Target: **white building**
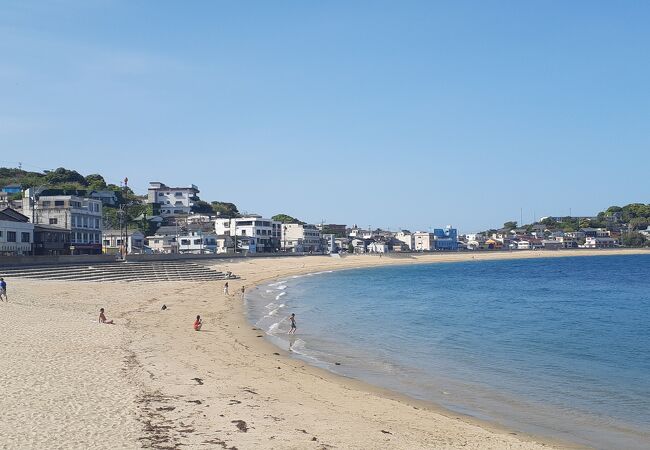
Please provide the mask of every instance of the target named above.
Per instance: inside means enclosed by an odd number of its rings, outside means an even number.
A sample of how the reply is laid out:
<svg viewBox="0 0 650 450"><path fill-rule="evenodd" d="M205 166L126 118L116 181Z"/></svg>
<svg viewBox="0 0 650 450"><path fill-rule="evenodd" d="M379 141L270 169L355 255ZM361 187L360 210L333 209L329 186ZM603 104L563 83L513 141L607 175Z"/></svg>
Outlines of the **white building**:
<svg viewBox="0 0 650 450"><path fill-rule="evenodd" d="M27 217L11 209L5 209L0 211L0 256L7 255L26 255L31 254L33 240L34 224L29 222Z"/></svg>
<svg viewBox="0 0 650 450"><path fill-rule="evenodd" d="M387 244L383 242L379 242L376 241L371 243L367 246L368 253L388 253L389 249Z"/></svg>
<svg viewBox="0 0 650 450"><path fill-rule="evenodd" d="M188 187L169 187L160 182L150 182L148 190L148 195L147 204L154 204L154 213L166 217L171 217L181 215L189 215L199 192L197 185L191 185Z"/></svg>
<svg viewBox="0 0 650 450"><path fill-rule="evenodd" d="M520 250L530 250L532 247L530 241L525 240L521 240L517 242L517 249Z"/></svg>
<svg viewBox="0 0 650 450"><path fill-rule="evenodd" d="M177 240L179 253L203 254L212 253L217 253L217 236L214 234L208 234L197 231L191 231L179 236Z"/></svg>
<svg viewBox="0 0 650 450"><path fill-rule="evenodd" d="M298 252L322 252L322 242L321 233L315 225L307 224L281 224L281 241L282 247L285 251Z"/></svg>
<svg viewBox="0 0 650 450"><path fill-rule="evenodd" d="M281 236L281 223L270 219L266 219L256 215L250 215L250 216L238 218L217 218L215 221L215 231L217 235L222 235L236 237L237 245L237 250L245 250L252 253L256 252L273 251L279 247Z"/></svg>
<svg viewBox="0 0 650 450"><path fill-rule="evenodd" d="M608 237L586 237L586 241L583 248L604 248L615 247L617 243L616 239Z"/></svg>
<svg viewBox="0 0 650 450"><path fill-rule="evenodd" d="M409 250L413 250L415 245L414 242L414 238L413 234L407 231L399 231L401 232L396 233L394 237L396 239L402 242L407 246Z"/></svg>
<svg viewBox="0 0 650 450"><path fill-rule="evenodd" d="M103 253L116 254L123 251L124 243L124 232L121 230L105 230L102 234L102 249ZM144 253L144 246L145 236L140 230L133 230L128 232L127 245L127 250L128 254L139 254Z"/></svg>
<svg viewBox="0 0 650 450"><path fill-rule="evenodd" d="M178 253L178 246L176 238L176 235L156 234L152 236L147 236L145 241L149 248L155 253Z"/></svg>
<svg viewBox="0 0 650 450"><path fill-rule="evenodd" d="M418 251L431 251L435 250L435 237L433 233L425 232L413 232L414 245L413 250Z"/></svg>
<svg viewBox="0 0 650 450"><path fill-rule="evenodd" d="M29 189L24 192L23 201L23 213L35 224L42 224L66 229L71 231L70 240L70 249L73 254L101 254L102 214L102 200L81 197L73 195L46 195L37 197L37 201L34 205L32 191Z"/></svg>

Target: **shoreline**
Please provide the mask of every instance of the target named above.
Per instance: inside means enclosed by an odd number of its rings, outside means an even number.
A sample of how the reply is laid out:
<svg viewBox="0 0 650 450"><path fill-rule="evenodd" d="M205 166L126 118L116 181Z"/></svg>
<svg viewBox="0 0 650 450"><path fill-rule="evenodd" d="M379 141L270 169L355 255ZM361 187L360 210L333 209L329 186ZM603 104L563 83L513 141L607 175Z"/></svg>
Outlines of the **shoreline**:
<svg viewBox="0 0 650 450"><path fill-rule="evenodd" d="M311 275L348 270L367 269L389 265L397 266L445 263L490 261L508 259L537 259L563 257L584 257L650 254L649 250L639 249L622 250L618 249L600 249L594 250L584 249L575 250L546 251L540 250L501 252L477 252L422 254L406 254L397 258L386 257L380 258L376 255L354 255L347 258L375 258L374 261L365 260L348 267L330 267L326 264L317 271L307 271L297 270L257 280L254 285L246 287L261 289L264 284L271 282L277 282L288 276L301 275ZM523 441L537 443L547 446L576 449L591 448L581 444L557 438L513 430L496 422L457 412L431 401L418 399L396 391L378 386L368 382L336 373L308 362L306 358L301 358L273 343L267 338L264 343L279 351L282 356L290 360L303 362L321 376L332 377L333 381L367 391L377 395L452 418L458 419L496 433L515 435ZM241 304L240 309L246 323L255 328L253 323L249 322L245 308Z"/></svg>
<svg viewBox="0 0 650 450"><path fill-rule="evenodd" d="M334 377L342 379L344 383L354 383L356 388L367 390L383 396L423 408L451 417L460 417L465 421L496 432L515 434L525 440L568 448L592 448L587 445L559 436L555 436L552 432L544 433L542 428L533 423L529 423L529 428L537 428L542 431L521 431L524 421L519 427L501 423L496 419L484 418L474 415L470 412L459 412L466 408L455 409L451 406L444 406L435 400L421 399L412 396L408 393L375 384L371 381L366 381L353 375L348 375L338 372L333 365L334 359L327 362L285 349L285 342L282 336L270 333L265 330L259 330L265 332L268 342L274 347L282 351L282 355L295 360L305 362L317 370L321 370ZM254 286L255 295L260 295L267 285L272 286L279 283L286 284L291 282L294 277L313 276L335 272L355 270L366 270L381 267L388 265L394 266L446 264L501 260L506 259L552 259L556 257L565 257L574 258L582 256L586 257L611 256L650 254L650 251L614 252L600 250L595 253L591 251L580 250L576 252L560 254L556 251L550 252L531 251L527 252L508 252L508 258L498 257L468 259L461 256L454 258L446 258L439 260L431 259L444 254L430 255L424 255L430 257L415 261L395 259L391 263L370 265L365 261L361 264L343 268L333 268L311 272L300 272L281 275L277 277L266 279ZM256 326L255 320L248 316L248 312L244 309L243 313L251 326Z"/></svg>
<svg viewBox="0 0 650 450"><path fill-rule="evenodd" d="M247 319L239 288L258 285L281 277L330 270L395 265L479 260L638 254L650 254L645 250L573 251L422 255L406 258L351 256L344 258L309 256L290 258L244 258L210 263L222 271L230 270L242 279L229 280L231 295L222 294L223 282L94 283L9 279L10 303L0 303L0 366L6 376L0 380L5 407L0 416L0 436L9 445L48 448L136 448L274 448L289 449L370 448L482 448L494 449L585 448L571 443L521 433L341 375L337 375L294 358L267 340ZM106 307L108 317L116 319L117 326L97 325L97 308ZM204 328L198 334L190 326L198 313L203 318Z"/></svg>

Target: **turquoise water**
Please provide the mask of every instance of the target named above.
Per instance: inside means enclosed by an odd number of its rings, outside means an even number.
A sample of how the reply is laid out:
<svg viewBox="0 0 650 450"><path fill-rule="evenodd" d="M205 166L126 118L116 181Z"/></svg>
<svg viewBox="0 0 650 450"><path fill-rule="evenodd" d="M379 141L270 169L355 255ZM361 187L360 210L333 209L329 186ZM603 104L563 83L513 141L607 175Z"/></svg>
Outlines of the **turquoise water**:
<svg viewBox="0 0 650 450"><path fill-rule="evenodd" d="M603 448L650 449L650 255L492 261L402 266L340 271L285 279L261 286L246 296L250 320L263 328L275 343L293 351L293 355L340 374L359 379L421 399L435 402L452 410L502 424L510 428ZM299 329L294 338L286 335L290 323L286 317L295 312Z"/></svg>

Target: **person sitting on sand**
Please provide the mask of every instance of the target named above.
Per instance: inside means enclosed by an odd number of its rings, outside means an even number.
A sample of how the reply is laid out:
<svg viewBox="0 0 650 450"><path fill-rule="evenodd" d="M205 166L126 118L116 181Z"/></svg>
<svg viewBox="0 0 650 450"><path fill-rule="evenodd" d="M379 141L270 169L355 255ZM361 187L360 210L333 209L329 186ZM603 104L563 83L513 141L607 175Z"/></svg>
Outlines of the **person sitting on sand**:
<svg viewBox="0 0 650 450"><path fill-rule="evenodd" d="M198 316L197 314L196 320L194 323L193 328L194 326L195 331L200 331L202 326L202 321L199 314Z"/></svg>
<svg viewBox="0 0 650 450"><path fill-rule="evenodd" d="M295 318L295 314L293 312L289 318L291 322L291 328L288 334L295 334L296 330L297 330Z"/></svg>
<svg viewBox="0 0 650 450"><path fill-rule="evenodd" d="M7 285L3 278L0 278L0 300L2 300L3 295L6 302L8 299L6 291Z"/></svg>
<svg viewBox="0 0 650 450"><path fill-rule="evenodd" d="M106 317L104 312L104 308L100 308L99 321L99 323L106 324L114 324L114 321L112 320L108 321Z"/></svg>

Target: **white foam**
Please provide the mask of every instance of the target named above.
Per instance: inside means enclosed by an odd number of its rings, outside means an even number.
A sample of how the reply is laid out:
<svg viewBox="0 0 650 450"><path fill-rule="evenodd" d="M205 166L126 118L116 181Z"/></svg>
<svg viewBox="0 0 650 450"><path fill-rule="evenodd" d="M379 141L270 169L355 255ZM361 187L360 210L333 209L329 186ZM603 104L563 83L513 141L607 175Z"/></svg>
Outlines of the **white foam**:
<svg viewBox="0 0 650 450"><path fill-rule="evenodd" d="M271 287L274 287L280 285L281 285L286 282L286 280L282 280L274 283L272 283L267 286Z"/></svg>
<svg viewBox="0 0 650 450"><path fill-rule="evenodd" d="M277 286L276 289L279 290L283 290L287 288L287 286L285 285L279 285L281 286Z"/></svg>
<svg viewBox="0 0 650 450"><path fill-rule="evenodd" d="M274 309L276 306L276 304L272 302L268 304L264 307L267 309Z"/></svg>
<svg viewBox="0 0 650 450"><path fill-rule="evenodd" d="M279 300L282 296L286 294L286 292L282 292L276 296L275 299L275 300Z"/></svg>
<svg viewBox="0 0 650 450"><path fill-rule="evenodd" d="M285 306L285 304L281 304L277 307L280 308L286 307Z"/></svg>
<svg viewBox="0 0 650 450"><path fill-rule="evenodd" d="M275 323L269 326L268 331L269 334L271 334L276 331L277 331L279 326L279 322L277 323Z"/></svg>

